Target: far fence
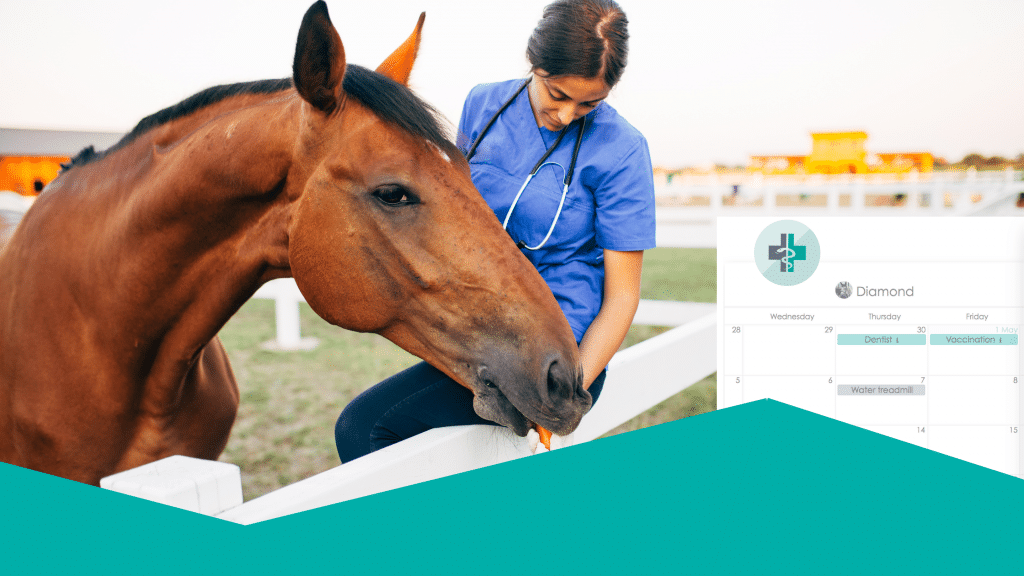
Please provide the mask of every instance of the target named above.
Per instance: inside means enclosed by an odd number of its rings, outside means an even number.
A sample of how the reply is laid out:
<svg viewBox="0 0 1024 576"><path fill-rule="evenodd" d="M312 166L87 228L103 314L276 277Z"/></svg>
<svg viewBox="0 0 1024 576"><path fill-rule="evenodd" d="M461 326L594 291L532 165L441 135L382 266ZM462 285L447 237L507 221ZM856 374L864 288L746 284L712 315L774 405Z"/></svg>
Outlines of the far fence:
<svg viewBox="0 0 1024 576"><path fill-rule="evenodd" d="M281 351L314 349L318 344L316 338L302 338L299 305L306 301L292 278L281 279L271 280L258 289L253 298L275 300L275 316L276 338L263 344L264 348ZM642 300L634 319L634 324L643 324L669 326L679 326L705 313L707 304L674 302Z"/></svg>
<svg viewBox="0 0 1024 576"><path fill-rule="evenodd" d="M23 196L15 192L5 190L0 192L0 210L22 213L26 212L33 202L36 197Z"/></svg>
<svg viewBox="0 0 1024 576"><path fill-rule="evenodd" d="M1018 196L1024 192L1024 173L1007 170L983 173L972 170L956 172L911 173L899 179L886 175L810 175L801 177L746 175L734 182L715 174L682 176L656 185L656 196L660 202L659 218L712 218L720 216L765 215L783 212L796 215L838 215L949 216L1014 214ZM894 205L893 197L901 198Z"/></svg>

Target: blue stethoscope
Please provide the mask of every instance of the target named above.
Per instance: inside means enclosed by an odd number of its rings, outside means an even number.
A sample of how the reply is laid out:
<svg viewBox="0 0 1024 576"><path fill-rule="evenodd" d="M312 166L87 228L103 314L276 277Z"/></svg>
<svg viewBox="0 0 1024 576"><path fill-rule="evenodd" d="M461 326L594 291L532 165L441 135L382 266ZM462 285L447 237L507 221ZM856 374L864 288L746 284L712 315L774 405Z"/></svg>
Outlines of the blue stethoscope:
<svg viewBox="0 0 1024 576"><path fill-rule="evenodd" d="M573 175L585 127L586 117L583 116L561 130L556 140L547 150L533 168L516 195L503 222L503 229L507 230L508 223L515 208L527 186L540 169L544 166L550 164L563 169L563 189L557 211L545 237L538 245L530 247L522 240L517 242L517 248L535 251L544 246L551 236L561 213ZM559 164L555 162L545 162L552 153L559 145L566 133L573 124L580 124L572 154L570 166L568 172ZM526 80L492 117L486 125L470 148L466 156L468 162L475 153L476 148L499 117L531 82L532 78Z"/></svg>

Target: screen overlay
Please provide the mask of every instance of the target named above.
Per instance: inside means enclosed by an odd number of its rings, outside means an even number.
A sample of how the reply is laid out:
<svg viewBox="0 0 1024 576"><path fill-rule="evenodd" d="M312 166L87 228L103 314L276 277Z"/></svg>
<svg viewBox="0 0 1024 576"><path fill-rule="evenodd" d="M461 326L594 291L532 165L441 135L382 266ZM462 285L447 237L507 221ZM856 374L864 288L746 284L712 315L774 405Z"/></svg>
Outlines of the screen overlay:
<svg viewBox="0 0 1024 576"><path fill-rule="evenodd" d="M1002 472L1021 477L1020 413L1021 350L1019 335L1024 323L1024 219L1008 218L853 218L718 218L718 408L770 398Z"/></svg>

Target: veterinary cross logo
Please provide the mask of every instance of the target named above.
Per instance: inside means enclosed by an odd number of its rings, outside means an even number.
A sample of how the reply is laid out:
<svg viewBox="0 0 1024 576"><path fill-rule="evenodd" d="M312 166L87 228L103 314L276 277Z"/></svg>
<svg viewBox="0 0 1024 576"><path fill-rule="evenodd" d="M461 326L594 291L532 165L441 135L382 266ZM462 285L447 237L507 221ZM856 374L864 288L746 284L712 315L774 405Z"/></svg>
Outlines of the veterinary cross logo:
<svg viewBox="0 0 1024 576"><path fill-rule="evenodd" d="M793 286L801 283L809 278L817 268L820 258L820 249L816 236L808 227L796 221L784 220L769 225L758 237L755 248L755 262L762 275L770 281L781 286Z"/></svg>
<svg viewBox="0 0 1024 576"><path fill-rule="evenodd" d="M771 260L779 260L781 265L780 272L785 273L789 273L794 272L796 260L806 260L806 246L802 246L796 245L793 234L781 234L780 245L769 246L768 258Z"/></svg>

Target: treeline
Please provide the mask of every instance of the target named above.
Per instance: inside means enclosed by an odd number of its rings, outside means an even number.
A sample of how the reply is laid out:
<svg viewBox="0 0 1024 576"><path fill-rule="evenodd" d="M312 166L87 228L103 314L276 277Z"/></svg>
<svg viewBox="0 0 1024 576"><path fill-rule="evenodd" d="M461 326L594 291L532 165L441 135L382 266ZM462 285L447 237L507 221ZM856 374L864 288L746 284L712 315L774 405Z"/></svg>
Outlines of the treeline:
<svg viewBox="0 0 1024 576"><path fill-rule="evenodd" d="M947 162L944 158L935 158L934 165L937 168L952 169L963 169L974 168L978 170L999 170L1004 169L1008 166L1018 170L1024 170L1024 153L1018 154L1016 158L1010 159L999 156L986 157L983 155L975 153L970 153L958 162L952 163Z"/></svg>

